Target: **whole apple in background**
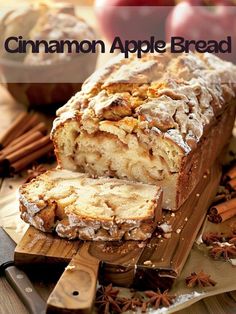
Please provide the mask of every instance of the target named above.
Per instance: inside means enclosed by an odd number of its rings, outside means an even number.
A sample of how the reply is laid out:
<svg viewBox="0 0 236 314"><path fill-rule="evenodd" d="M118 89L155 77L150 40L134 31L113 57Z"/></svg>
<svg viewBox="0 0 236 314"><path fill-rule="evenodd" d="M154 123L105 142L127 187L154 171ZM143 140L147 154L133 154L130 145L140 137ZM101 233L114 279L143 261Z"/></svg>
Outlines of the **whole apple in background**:
<svg viewBox="0 0 236 314"><path fill-rule="evenodd" d="M172 36L179 36L189 40L211 40L211 39L219 41L224 39L228 36L232 36L233 49L231 54L220 54L221 57L231 61L236 61L236 53L235 49L236 37L236 7L228 7L234 3L229 0L210 0L211 6L204 5L204 1L198 0L186 0L175 6L166 21L166 40L169 41Z"/></svg>
<svg viewBox="0 0 236 314"><path fill-rule="evenodd" d="M108 40L113 41L117 35L123 39L134 39L138 40L149 39L153 35L160 39L165 39L164 31L165 29L165 19L171 10L171 6L175 5L175 0L95 0L95 10L99 26L103 34Z"/></svg>

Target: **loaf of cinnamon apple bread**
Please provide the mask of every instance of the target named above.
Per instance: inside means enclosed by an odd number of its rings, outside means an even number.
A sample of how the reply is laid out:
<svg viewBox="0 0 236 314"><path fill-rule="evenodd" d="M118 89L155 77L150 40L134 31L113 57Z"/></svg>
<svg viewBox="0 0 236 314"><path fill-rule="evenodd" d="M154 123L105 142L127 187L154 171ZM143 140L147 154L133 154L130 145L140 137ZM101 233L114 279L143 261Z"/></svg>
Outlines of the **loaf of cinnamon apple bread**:
<svg viewBox="0 0 236 314"><path fill-rule="evenodd" d="M195 53L181 54L172 54L168 52L161 54L145 54L140 60L133 56L126 60L120 55L111 60L104 68L94 73L84 84L81 92L72 97L66 105L58 110L58 117L55 121L52 136L59 165L63 168L74 171L85 172L92 176L107 176L158 185L163 188L163 208L177 210L189 195L203 175L205 171L210 168L230 138L235 115L236 66L210 54L199 54Z"/></svg>
<svg viewBox="0 0 236 314"><path fill-rule="evenodd" d="M21 218L41 231L49 232L55 230L59 236L71 239L79 238L85 240L102 240L106 241L123 239L130 240L144 240L150 237L161 217L162 192L160 188L155 186L122 180L107 178L100 178L94 179L85 174L73 172L66 170L55 169L48 171L20 187L20 204Z"/></svg>

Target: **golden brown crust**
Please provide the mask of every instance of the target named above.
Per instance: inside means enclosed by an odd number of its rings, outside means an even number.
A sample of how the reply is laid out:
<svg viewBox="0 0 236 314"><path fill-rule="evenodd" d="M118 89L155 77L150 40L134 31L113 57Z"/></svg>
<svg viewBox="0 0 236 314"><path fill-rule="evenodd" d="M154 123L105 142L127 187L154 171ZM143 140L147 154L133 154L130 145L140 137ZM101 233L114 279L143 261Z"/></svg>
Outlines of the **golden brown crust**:
<svg viewBox="0 0 236 314"><path fill-rule="evenodd" d="M211 55L181 54L176 56L167 52L163 55L157 54L147 54L139 61L133 56L126 61L119 56L112 61L102 70L95 72L84 84L81 91L59 111L62 124L66 114L70 111L76 117L79 113L81 126L86 128L88 120L98 122L103 120L118 121L125 117L132 117L136 119L139 127L140 121L145 121L148 129L156 128L167 135L168 131L174 129L182 138L186 146L184 151L189 152L192 147L192 142L198 142L203 135L204 129L213 123L216 117L224 111L226 103L235 96L236 77L235 66ZM170 137L179 144L175 136L171 132Z"/></svg>
<svg viewBox="0 0 236 314"><path fill-rule="evenodd" d="M212 164L222 148L227 142L230 135L231 122L220 123L220 117L230 116L226 108L235 100L236 74L235 66L210 54L198 55L194 53L172 55L168 52L164 54L146 54L140 61L133 56L128 60L118 56L109 62L107 66L93 74L84 84L81 92L77 93L67 104L58 111L58 116L52 131L52 135L59 164L64 168L79 171L83 171L95 176L109 176L160 185L164 191L164 208L175 210L183 203L208 167ZM204 164L199 152L206 155L203 151L215 141L217 148L213 147L212 156L207 155L207 160ZM211 130L220 127L221 132L216 140L217 130ZM226 123L228 128L224 137L222 133ZM188 179L188 171L194 174ZM232 120L235 113L232 109ZM72 144L67 145L68 139Z"/></svg>
<svg viewBox="0 0 236 314"><path fill-rule="evenodd" d="M183 161L177 185L178 186L177 195L177 204L182 204L186 199L200 180L206 171L208 171L212 166L217 157L219 157L222 151L228 143L232 133L232 129L234 124L236 107L234 102L231 102L229 106L225 112L212 127L204 138L202 138L197 147L197 149L183 159Z"/></svg>

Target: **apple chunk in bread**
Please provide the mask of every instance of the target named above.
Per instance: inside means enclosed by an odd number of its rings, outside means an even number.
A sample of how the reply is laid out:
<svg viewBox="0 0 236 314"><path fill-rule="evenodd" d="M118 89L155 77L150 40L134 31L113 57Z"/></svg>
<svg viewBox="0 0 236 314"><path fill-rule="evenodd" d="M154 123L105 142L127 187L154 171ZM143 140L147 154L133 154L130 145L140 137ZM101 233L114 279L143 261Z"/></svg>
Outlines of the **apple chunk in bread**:
<svg viewBox="0 0 236 314"><path fill-rule="evenodd" d="M108 241L124 239L129 240L144 240L151 237L152 234L161 218L162 188L156 186L116 179L106 178L91 178L87 175L66 170L56 169L48 171L20 188L20 207L22 219L37 228L43 231L48 232L55 230L59 236L71 239L79 238L85 240L104 240Z"/></svg>

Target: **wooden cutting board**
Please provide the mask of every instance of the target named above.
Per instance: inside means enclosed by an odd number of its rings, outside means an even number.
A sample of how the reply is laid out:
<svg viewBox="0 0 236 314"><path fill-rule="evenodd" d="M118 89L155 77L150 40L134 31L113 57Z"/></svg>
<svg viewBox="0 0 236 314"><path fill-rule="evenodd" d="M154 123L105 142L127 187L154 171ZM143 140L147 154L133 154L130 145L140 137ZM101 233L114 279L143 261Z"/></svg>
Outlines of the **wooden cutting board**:
<svg viewBox="0 0 236 314"><path fill-rule="evenodd" d="M164 221L173 228L169 238L163 238L158 232L153 234L152 238L148 241L142 242L138 241L96 242L69 241L50 234L42 233L31 226L15 249L15 262L19 265L41 265L45 264L53 266L70 262L48 300L48 307L62 311L82 309L81 312L86 312L92 305L96 288L97 276L101 284L112 283L119 286L136 288L140 290L151 289L170 289L176 279L182 270L208 209L217 189L221 174L219 165L215 164L211 171L203 176L201 181L181 208L173 214L165 212Z"/></svg>

